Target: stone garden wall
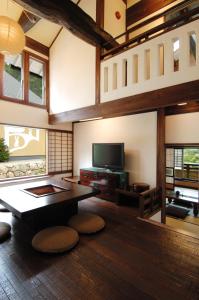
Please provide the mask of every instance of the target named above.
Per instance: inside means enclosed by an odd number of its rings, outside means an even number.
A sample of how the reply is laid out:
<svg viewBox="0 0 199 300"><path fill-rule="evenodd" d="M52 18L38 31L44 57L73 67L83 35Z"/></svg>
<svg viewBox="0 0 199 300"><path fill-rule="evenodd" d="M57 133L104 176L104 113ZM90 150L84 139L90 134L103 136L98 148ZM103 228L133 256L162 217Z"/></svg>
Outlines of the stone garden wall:
<svg viewBox="0 0 199 300"><path fill-rule="evenodd" d="M0 163L0 179L10 178L27 176L40 175L46 174L46 163L45 159L38 159L36 160L15 161L7 162Z"/></svg>

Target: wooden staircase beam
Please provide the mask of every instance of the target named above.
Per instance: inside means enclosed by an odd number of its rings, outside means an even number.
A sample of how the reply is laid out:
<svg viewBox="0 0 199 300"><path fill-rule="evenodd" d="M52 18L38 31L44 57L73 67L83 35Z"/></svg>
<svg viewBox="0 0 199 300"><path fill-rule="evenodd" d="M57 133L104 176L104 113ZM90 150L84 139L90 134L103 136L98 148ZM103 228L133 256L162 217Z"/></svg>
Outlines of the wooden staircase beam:
<svg viewBox="0 0 199 300"><path fill-rule="evenodd" d="M117 46L119 44L113 40L112 36L97 25L95 21L78 6L70 0L23 0L13 0L17 3L33 13L52 22L56 23L68 29L72 33L83 40L90 44L94 46L98 46L102 47L106 42L105 49L109 50Z"/></svg>

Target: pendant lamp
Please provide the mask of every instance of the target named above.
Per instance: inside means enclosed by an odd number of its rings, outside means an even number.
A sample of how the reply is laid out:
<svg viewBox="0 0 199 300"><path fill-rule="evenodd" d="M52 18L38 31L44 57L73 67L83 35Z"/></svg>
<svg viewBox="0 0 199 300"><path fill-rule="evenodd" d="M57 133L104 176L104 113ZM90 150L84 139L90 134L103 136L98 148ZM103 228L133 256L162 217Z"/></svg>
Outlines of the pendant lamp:
<svg viewBox="0 0 199 300"><path fill-rule="evenodd" d="M12 55L21 53L21 52L25 46L25 36L22 28L17 22L10 18L6 16L0 16L0 52L3 54L12 54Z"/></svg>

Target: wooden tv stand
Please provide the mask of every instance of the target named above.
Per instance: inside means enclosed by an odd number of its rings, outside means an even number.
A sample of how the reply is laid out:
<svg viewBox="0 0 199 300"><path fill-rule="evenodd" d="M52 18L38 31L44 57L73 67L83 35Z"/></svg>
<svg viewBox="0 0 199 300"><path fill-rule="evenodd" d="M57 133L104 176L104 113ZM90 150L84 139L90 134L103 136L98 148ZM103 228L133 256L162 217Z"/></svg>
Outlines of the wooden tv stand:
<svg viewBox="0 0 199 300"><path fill-rule="evenodd" d="M125 189L128 185L128 172L122 171L112 171L101 168L96 168L92 167L94 168L88 168L80 169L80 184L93 187L99 190L100 190L100 194L97 195L97 197L107 200L112 201L116 201L116 196L115 192L116 188Z"/></svg>

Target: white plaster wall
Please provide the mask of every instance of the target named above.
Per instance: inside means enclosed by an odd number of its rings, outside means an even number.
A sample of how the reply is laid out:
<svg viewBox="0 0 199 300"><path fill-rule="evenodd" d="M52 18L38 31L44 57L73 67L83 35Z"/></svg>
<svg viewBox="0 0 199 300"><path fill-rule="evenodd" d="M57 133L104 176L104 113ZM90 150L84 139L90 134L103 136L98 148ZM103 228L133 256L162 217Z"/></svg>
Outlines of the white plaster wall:
<svg viewBox="0 0 199 300"><path fill-rule="evenodd" d="M50 50L50 107L51 113L57 113L71 110L95 104L95 58L96 52L95 47L92 46L78 38L65 29L64 28L53 45ZM80 6L95 20L96 8L96 0L84 0L80 2Z"/></svg>
<svg viewBox="0 0 199 300"><path fill-rule="evenodd" d="M48 122L48 114L46 110L31 106L28 106L11 102L0 100L0 123L4 123L16 125L30 126L34 127L43 128L50 128L68 130L72 130L72 124L70 123L65 123L57 125L49 125Z"/></svg>
<svg viewBox="0 0 199 300"><path fill-rule="evenodd" d="M199 143L199 112L194 112L196 113L191 113L183 114L168 116L166 118L166 143Z"/></svg>
<svg viewBox="0 0 199 300"><path fill-rule="evenodd" d="M125 170L129 172L130 178L130 182L136 181L149 183L152 187L156 185L156 150L157 128L157 117L156 112L114 118L87 122L76 123L74 129L74 169L75 175L78 175L80 168L92 166L92 143L101 142L125 142Z"/></svg>
<svg viewBox="0 0 199 300"><path fill-rule="evenodd" d="M105 0L104 5L104 29L108 32L114 37L115 37L126 31L126 6L123 0ZM121 18L119 19L116 18L115 13L117 11L119 11L121 15ZM125 42L125 37L121 37L123 38L121 38L116 41L120 43Z"/></svg>

